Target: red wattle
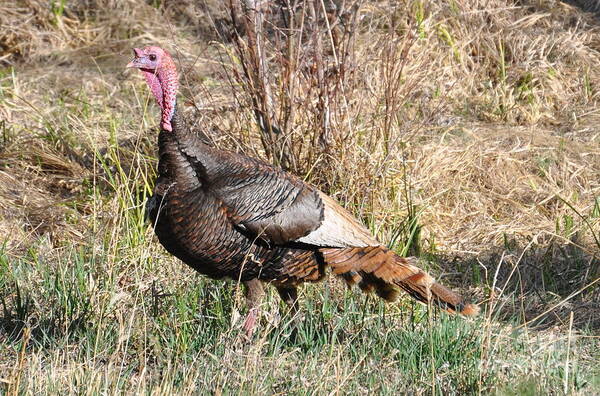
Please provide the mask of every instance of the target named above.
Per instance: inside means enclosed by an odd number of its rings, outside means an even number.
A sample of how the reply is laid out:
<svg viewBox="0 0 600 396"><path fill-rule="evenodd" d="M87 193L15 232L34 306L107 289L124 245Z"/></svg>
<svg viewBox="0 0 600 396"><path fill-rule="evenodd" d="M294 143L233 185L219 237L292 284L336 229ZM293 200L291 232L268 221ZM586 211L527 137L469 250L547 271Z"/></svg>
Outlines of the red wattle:
<svg viewBox="0 0 600 396"><path fill-rule="evenodd" d="M178 77L175 65L171 57L165 51L165 55L160 66L157 70L141 69L144 75L148 85L158 105L161 109L161 120L160 124L161 128L167 131L172 131L171 120L175 111L176 95L178 88Z"/></svg>

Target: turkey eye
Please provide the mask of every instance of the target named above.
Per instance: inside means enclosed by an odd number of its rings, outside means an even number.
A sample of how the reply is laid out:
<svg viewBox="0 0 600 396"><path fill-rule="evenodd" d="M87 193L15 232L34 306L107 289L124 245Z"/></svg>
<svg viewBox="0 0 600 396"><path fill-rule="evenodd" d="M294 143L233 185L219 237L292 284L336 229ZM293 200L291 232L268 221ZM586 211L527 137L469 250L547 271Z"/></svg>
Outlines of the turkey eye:
<svg viewBox="0 0 600 396"><path fill-rule="evenodd" d="M156 59L156 55L152 54L151 55L150 53L149 58L151 61L155 61Z"/></svg>

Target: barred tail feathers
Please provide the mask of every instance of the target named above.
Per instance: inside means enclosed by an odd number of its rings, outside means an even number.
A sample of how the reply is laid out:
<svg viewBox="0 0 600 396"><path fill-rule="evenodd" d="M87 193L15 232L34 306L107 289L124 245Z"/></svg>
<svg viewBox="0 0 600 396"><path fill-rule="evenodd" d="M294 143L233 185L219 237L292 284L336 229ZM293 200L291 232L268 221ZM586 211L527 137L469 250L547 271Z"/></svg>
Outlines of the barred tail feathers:
<svg viewBox="0 0 600 396"><path fill-rule="evenodd" d="M466 316L475 316L479 311L479 307L473 304L465 304L461 296L435 281L433 277L415 265L416 258L402 258L383 246L369 246L369 247L338 249L323 249L322 251L325 261L332 269L335 274L345 279L348 284L356 284L364 291L368 292L372 291L388 301L395 301L400 288L417 300L426 304L430 302L452 313L459 313Z"/></svg>

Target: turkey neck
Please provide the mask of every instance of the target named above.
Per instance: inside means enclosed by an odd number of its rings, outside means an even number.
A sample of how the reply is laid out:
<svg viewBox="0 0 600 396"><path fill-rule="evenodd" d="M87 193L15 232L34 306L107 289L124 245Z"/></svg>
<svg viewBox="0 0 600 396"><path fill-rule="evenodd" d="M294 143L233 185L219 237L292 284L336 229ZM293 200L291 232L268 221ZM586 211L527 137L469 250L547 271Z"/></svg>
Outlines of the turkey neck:
<svg viewBox="0 0 600 396"><path fill-rule="evenodd" d="M158 171L160 176L167 178L169 181L177 183L178 189L190 191L198 188L202 186L202 180L205 180L206 169L206 165L213 162L214 155L216 150L207 144L208 140L206 136L202 133L200 137L191 131L184 117L177 110L176 105L171 120L172 132L161 128L159 136L159 160Z"/></svg>
<svg viewBox="0 0 600 396"><path fill-rule="evenodd" d="M206 135L201 131L201 138L191 131L187 122L179 112L177 106L178 77L175 65L171 57L166 54L160 67L155 71L143 70L148 84L161 110L159 142L159 174L162 178L161 182L165 179L171 183L176 182L179 190L194 190L202 185L202 180L206 180L205 164L212 158L210 154L211 148L207 145L209 141Z"/></svg>

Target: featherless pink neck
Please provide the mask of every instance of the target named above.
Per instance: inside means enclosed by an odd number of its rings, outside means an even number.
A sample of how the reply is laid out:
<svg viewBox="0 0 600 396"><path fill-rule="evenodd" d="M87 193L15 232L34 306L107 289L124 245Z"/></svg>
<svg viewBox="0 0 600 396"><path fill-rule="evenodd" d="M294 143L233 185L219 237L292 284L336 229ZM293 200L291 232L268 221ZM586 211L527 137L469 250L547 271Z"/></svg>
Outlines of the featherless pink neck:
<svg viewBox="0 0 600 396"><path fill-rule="evenodd" d="M167 131L172 131L171 121L175 110L176 100L176 96L178 88L178 77L175 65L171 57L167 53L157 71L141 69L152 92L158 104L162 111L160 127Z"/></svg>

